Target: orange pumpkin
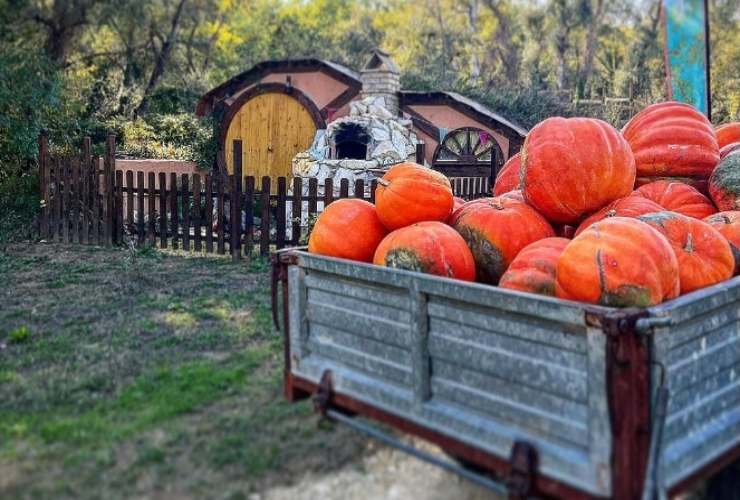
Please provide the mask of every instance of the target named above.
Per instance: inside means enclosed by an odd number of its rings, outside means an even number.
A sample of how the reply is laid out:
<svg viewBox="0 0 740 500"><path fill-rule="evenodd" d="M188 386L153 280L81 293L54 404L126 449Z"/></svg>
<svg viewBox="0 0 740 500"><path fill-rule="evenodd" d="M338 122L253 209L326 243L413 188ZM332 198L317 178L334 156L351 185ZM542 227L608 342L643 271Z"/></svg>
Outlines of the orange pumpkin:
<svg viewBox="0 0 740 500"><path fill-rule="evenodd" d="M709 193L713 201L720 211L736 210L740 208L740 154L730 154L723 159L713 172L709 180Z"/></svg>
<svg viewBox="0 0 740 500"><path fill-rule="evenodd" d="M678 261L678 269L680 280L681 294L686 293L715 284L730 278L733 274L735 267L735 262L729 243L719 232L706 222L673 212L664 211L640 216L639 220L646 222L665 236L672 246Z"/></svg>
<svg viewBox="0 0 740 500"><path fill-rule="evenodd" d="M445 221L450 216L454 203L452 189L448 178L441 173L410 162L406 162L393 166L378 182L378 186L375 193L375 202L380 219L389 230L397 229L420 221Z"/></svg>
<svg viewBox="0 0 740 500"><path fill-rule="evenodd" d="M675 177L637 177L635 184L636 188L659 181L678 182L691 186L704 195L708 195L708 178Z"/></svg>
<svg viewBox="0 0 740 500"><path fill-rule="evenodd" d="M637 196L641 196L650 200L661 206L664 210L676 212L684 215L701 219L716 212L717 211L712 202L695 188L684 183L661 180L639 187L633 194Z"/></svg>
<svg viewBox="0 0 740 500"><path fill-rule="evenodd" d="M734 274L740 274L740 211L726 211L713 214L703 220L716 229L729 243L735 259L735 269Z"/></svg>
<svg viewBox="0 0 740 500"><path fill-rule="evenodd" d="M493 195L498 196L503 194L520 188L519 174L521 159L521 154L518 153L509 158L502 168L497 174L493 190Z"/></svg>
<svg viewBox="0 0 740 500"><path fill-rule="evenodd" d="M661 206L647 198L646 197L631 195L614 201L583 221L579 226L576 232L576 236L594 223L609 217L636 217L643 214L655 212L663 210Z"/></svg>
<svg viewBox="0 0 740 500"><path fill-rule="evenodd" d="M553 229L544 217L524 202L502 196L500 197L479 199L468 203L459 211L453 225L466 241L474 256L476 265L476 271L479 281L492 284L496 284L520 250L532 242L555 235Z"/></svg>
<svg viewBox="0 0 740 500"><path fill-rule="evenodd" d="M588 118L568 118L548 118L535 126L528 135L523 146L520 173L520 179L525 200L549 220L558 223L575 223L588 213L594 212L613 200L627 195L632 191L635 180L635 165L633 155L626 141L613 127L604 121Z"/></svg>
<svg viewBox="0 0 740 500"><path fill-rule="evenodd" d="M687 177L701 179L707 179L719 160L719 148L715 131L706 116L689 104L670 101L648 106L632 118L625 126L622 131L634 154L638 178L650 177Z"/></svg>
<svg viewBox="0 0 740 500"><path fill-rule="evenodd" d="M717 127L716 132L717 139L719 147L722 148L730 143L740 142L740 122L734 122L726 124Z"/></svg>
<svg viewBox="0 0 740 500"><path fill-rule="evenodd" d="M319 216L310 234L308 248L309 252L329 256L367 262L371 262L377 246L387 233L386 229L379 219L375 206L366 201L358 199L341 199L329 204Z"/></svg>
<svg viewBox="0 0 740 500"><path fill-rule="evenodd" d="M570 240L558 237L550 237L531 243L519 252L501 278L499 287L550 296L555 296L555 274L558 260Z"/></svg>
<svg viewBox="0 0 740 500"><path fill-rule="evenodd" d="M508 192L501 195L501 197L511 199L517 200L522 202L526 202L525 201L522 191L520 189L516 189Z"/></svg>
<svg viewBox="0 0 740 500"><path fill-rule="evenodd" d="M611 217L593 224L570 242L559 259L556 272L556 296L560 298L610 306L625 307L633 306L647 307L675 297L679 294L678 263L669 241L659 232L640 220L623 217Z"/></svg>
<svg viewBox="0 0 740 500"><path fill-rule="evenodd" d="M432 221L418 223L393 231L382 240L377 248L373 260L373 264L448 277L468 281L475 281L475 263L470 250L461 236L453 229L444 223Z"/></svg>
<svg viewBox="0 0 740 500"><path fill-rule="evenodd" d="M736 153L740 148L740 142L734 142L723 146L720 150L720 160L724 159L728 155Z"/></svg>
<svg viewBox="0 0 740 500"><path fill-rule="evenodd" d="M455 214L466 202L465 200L459 197L454 197L453 200L454 202L452 211L446 222L451 225L454 218Z"/></svg>

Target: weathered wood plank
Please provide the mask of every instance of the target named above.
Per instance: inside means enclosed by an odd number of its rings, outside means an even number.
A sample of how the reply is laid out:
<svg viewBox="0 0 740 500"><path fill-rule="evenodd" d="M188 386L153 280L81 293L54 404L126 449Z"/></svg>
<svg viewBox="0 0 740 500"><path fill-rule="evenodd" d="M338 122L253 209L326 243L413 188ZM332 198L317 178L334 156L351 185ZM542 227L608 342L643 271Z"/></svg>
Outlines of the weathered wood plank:
<svg viewBox="0 0 740 500"><path fill-rule="evenodd" d="M269 256L270 234L271 224L270 207L271 177L265 176L262 179L260 199L261 203L261 216L260 239L260 255L264 257Z"/></svg>
<svg viewBox="0 0 740 500"><path fill-rule="evenodd" d="M180 232L179 221L179 198L178 194L179 192L177 182L177 173L170 173L170 209L172 240L172 249L178 249L179 245Z"/></svg>
<svg viewBox="0 0 740 500"><path fill-rule="evenodd" d="M145 192L145 177L143 171L137 171L137 191L136 195L137 201L137 219L136 232L137 236L136 241L140 247L145 241L145 212L144 208Z"/></svg>
<svg viewBox="0 0 740 500"><path fill-rule="evenodd" d="M281 249L285 247L285 240L287 228L286 226L287 192L286 178L282 176L278 178L277 199L276 230L277 231L276 238L276 245L277 249Z"/></svg>
<svg viewBox="0 0 740 500"><path fill-rule="evenodd" d="M160 225L159 229L160 237L160 248L167 248L168 234L168 229L167 198L168 194L166 178L167 178L166 173L161 172L158 174L159 188L159 219Z"/></svg>
<svg viewBox="0 0 740 500"><path fill-rule="evenodd" d="M190 199L189 176L186 174L182 174L181 179L182 207L182 248L186 251L190 251L190 228L191 224L190 215Z"/></svg>
<svg viewBox="0 0 740 500"><path fill-rule="evenodd" d="M245 178L244 205L245 220L244 235L244 254L247 258L251 258L254 248L254 236L255 226L254 221L255 193L255 179L252 175Z"/></svg>
<svg viewBox="0 0 740 500"><path fill-rule="evenodd" d="M194 249L197 253L202 251L201 203L201 179L200 174L194 173L192 178L193 182L193 216L194 238Z"/></svg>
<svg viewBox="0 0 740 500"><path fill-rule="evenodd" d="M296 176L293 180L292 213L291 215L292 223L291 245L296 246L300 245L301 232L302 204L303 206L302 197L302 178Z"/></svg>
<svg viewBox="0 0 740 500"><path fill-rule="evenodd" d="M222 173L216 174L217 196L217 253L222 255L225 254L225 239L224 235L225 225L225 205L224 182L224 178Z"/></svg>
<svg viewBox="0 0 740 500"><path fill-rule="evenodd" d="M205 238L206 252L213 253L214 248L213 245L213 176L206 174L204 178L205 188L205 219L204 223L205 227Z"/></svg>

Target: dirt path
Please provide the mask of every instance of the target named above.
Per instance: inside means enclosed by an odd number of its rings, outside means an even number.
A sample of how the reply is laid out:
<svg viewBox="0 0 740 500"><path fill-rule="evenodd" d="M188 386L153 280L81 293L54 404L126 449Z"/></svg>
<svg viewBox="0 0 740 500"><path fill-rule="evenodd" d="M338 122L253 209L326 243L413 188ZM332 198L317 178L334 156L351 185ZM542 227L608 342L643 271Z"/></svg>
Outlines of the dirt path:
<svg viewBox="0 0 740 500"><path fill-rule="evenodd" d="M362 459L326 475L307 475L299 479L297 483L289 487L268 488L260 494L252 494L249 500L400 500L413 499L436 500L496 500L502 498L485 489L454 475L390 448L369 443L369 449ZM437 449L418 440L413 443L425 450L439 455L443 454Z"/></svg>

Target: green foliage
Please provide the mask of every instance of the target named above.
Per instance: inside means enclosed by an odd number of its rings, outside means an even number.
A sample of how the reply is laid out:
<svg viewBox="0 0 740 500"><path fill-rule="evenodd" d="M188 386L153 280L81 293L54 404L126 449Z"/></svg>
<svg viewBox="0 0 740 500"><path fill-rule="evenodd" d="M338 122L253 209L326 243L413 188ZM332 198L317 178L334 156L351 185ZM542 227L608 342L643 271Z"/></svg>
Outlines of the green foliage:
<svg viewBox="0 0 740 500"><path fill-rule="evenodd" d="M34 220L39 211L38 180L37 172L27 172L23 171L14 175L0 176L0 246L15 241L32 238L35 234Z"/></svg>
<svg viewBox="0 0 740 500"><path fill-rule="evenodd" d="M9 342L15 344L23 343L29 340L31 336L31 332L28 326L23 325L12 330L8 337Z"/></svg>

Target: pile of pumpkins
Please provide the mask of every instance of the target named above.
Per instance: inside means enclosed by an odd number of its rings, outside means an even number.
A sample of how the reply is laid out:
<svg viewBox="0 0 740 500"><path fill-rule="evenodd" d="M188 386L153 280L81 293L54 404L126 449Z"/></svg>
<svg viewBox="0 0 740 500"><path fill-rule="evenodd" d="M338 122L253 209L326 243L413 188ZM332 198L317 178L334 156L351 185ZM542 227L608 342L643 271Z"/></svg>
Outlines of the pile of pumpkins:
<svg viewBox="0 0 740 500"><path fill-rule="evenodd" d="M440 173L409 162L394 166L379 180L374 204L358 199L343 199L330 204L320 215L309 238L309 252L492 285L515 290L616 307L645 307L727 280L740 271L740 122L714 128L703 114L688 104L665 102L643 108L620 132L604 121L588 118L549 118L539 123L529 132L520 154L511 157L497 177L492 197L465 202L454 197L449 180Z"/></svg>

